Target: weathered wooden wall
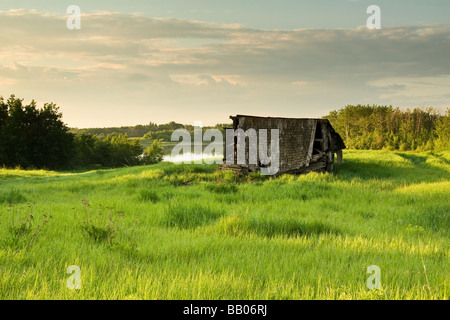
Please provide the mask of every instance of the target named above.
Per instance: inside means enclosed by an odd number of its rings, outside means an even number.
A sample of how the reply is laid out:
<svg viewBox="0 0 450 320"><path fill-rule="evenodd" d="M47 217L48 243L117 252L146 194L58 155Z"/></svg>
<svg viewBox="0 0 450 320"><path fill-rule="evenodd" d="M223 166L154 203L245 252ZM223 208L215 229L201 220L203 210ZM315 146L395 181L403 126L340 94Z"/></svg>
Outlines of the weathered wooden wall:
<svg viewBox="0 0 450 320"><path fill-rule="evenodd" d="M234 125L234 129L242 129L246 131L249 129L255 129L258 133L260 129L267 129L268 133L268 141L270 141L270 129L279 129L279 173L292 172L307 172L313 170L328 170L333 168L329 166L333 160L335 152L346 147L342 144L336 143L336 135L340 138L334 131L328 121L324 119L305 119L261 117L238 115L232 118ZM243 165L251 171L259 169L258 165L254 165L248 164L248 146L246 152L247 165ZM316 135L316 128L322 132L320 134L324 141L317 142ZM316 147L320 143L320 152L314 151L314 147Z"/></svg>

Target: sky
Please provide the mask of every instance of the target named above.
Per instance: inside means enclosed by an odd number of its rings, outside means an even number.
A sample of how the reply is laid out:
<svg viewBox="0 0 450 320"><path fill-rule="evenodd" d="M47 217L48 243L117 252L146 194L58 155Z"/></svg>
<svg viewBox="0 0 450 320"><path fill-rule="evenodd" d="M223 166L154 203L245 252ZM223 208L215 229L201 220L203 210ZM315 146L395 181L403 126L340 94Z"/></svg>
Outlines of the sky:
<svg viewBox="0 0 450 320"><path fill-rule="evenodd" d="M229 122L229 116L239 114L288 117L320 117L349 104L375 104L406 108L433 106L444 110L450 106L450 0L307 0L239 0L76 1L39 1L1 0L0 5L0 96L6 98L12 94L28 103L33 99L41 106L48 101L59 105L65 124L78 128L134 125L174 121L189 124L200 121L207 125ZM68 30L66 23L69 15L65 12L71 4L81 8L81 30ZM371 4L381 8L381 29L369 29L365 23L371 14L366 11Z"/></svg>

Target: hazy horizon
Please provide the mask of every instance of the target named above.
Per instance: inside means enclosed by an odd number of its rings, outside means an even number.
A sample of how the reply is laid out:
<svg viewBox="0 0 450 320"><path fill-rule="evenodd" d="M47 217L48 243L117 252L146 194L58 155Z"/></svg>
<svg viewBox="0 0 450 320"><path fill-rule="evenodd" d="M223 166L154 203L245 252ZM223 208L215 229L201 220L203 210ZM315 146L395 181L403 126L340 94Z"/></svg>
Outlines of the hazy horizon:
<svg viewBox="0 0 450 320"><path fill-rule="evenodd" d="M170 120L166 122L155 122L150 119L146 122L127 125L100 126L81 127L77 127L69 126L70 128L83 130L84 129L96 129L109 128L132 127L143 125L141 126L149 125L150 122L154 123L157 125L167 124L172 121L180 124L187 125L194 125L194 122L190 123L186 123L173 120ZM228 118L228 121L220 122L213 122L215 121L205 123L201 122L203 127L207 127L214 126L218 124L228 124L226 123L232 124L232 120ZM444 116L445 114L445 108L433 107L437 111ZM266 117L295 118L309 118L305 117L301 116L295 117L269 116ZM328 115L328 113L314 117L308 117L311 118L316 118L320 119L323 117ZM402 111L406 111L407 107L398 107ZM256 117L261 115L255 114L250 115ZM344 107L336 109L336 110L345 108ZM429 108L427 107L418 107L421 108ZM231 116L236 116L236 114L230 115ZM391 107L396 108L396 105ZM64 121L64 114L63 119Z"/></svg>

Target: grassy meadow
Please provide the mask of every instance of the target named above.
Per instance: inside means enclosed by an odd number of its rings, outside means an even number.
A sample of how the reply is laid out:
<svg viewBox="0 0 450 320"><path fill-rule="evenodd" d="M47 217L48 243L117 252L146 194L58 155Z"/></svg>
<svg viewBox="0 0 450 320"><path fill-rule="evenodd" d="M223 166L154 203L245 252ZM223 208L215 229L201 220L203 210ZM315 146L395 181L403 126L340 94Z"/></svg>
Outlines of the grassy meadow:
<svg viewBox="0 0 450 320"><path fill-rule="evenodd" d="M230 172L218 171L218 165L189 165L162 163L156 165L104 170L65 172L0 169L0 299L448 299L449 276L450 194L450 152L434 154L385 151L358 151L344 151L344 162L331 174L312 173L300 176L263 177L255 173L242 178ZM367 288L367 267L377 265L381 271L381 289L372 291ZM81 273L81 290L67 289L67 268L73 265L79 266Z"/></svg>

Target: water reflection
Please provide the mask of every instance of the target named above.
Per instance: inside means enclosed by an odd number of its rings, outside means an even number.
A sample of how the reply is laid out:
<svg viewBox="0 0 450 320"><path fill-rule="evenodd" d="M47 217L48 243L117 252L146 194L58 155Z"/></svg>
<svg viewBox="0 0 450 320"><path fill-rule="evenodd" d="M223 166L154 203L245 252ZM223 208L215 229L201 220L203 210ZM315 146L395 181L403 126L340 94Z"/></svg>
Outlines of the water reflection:
<svg viewBox="0 0 450 320"><path fill-rule="evenodd" d="M164 145L163 150L164 154L163 161L177 163L184 162L186 163L198 160L206 160L215 161L223 159L223 153L214 154L208 153L199 153L195 152L193 146L189 145L192 152L187 152L185 153L181 152L179 154L172 156L171 153L174 145ZM208 144L204 144L202 149L204 150Z"/></svg>
<svg viewBox="0 0 450 320"><path fill-rule="evenodd" d="M176 163L183 162L190 162L198 160L221 160L223 159L223 155L208 154L188 153L185 153L174 156L170 155L171 154L163 156L163 161Z"/></svg>

